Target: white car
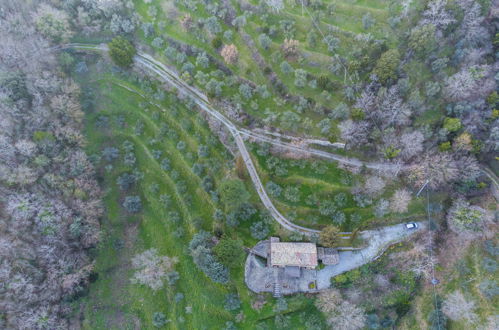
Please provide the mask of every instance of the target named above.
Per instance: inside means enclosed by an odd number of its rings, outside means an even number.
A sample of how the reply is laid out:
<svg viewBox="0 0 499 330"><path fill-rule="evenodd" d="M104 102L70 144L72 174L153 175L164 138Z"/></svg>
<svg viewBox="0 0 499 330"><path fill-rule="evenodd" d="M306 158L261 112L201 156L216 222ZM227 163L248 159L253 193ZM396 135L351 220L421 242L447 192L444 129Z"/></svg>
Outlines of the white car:
<svg viewBox="0 0 499 330"><path fill-rule="evenodd" d="M418 228L418 224L416 223L409 223L405 224L406 228L409 229L414 229Z"/></svg>

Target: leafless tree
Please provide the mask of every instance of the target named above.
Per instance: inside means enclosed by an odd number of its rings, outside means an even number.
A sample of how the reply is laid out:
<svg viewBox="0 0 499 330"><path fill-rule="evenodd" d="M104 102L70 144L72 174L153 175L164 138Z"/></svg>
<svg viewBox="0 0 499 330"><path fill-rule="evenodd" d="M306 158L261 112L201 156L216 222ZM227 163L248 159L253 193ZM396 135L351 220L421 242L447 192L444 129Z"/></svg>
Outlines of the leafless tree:
<svg viewBox="0 0 499 330"><path fill-rule="evenodd" d="M432 188L439 188L448 183L453 181L458 178L459 174L458 166L450 154L446 153L437 153L433 154L426 154L418 164L412 166L410 170L409 176L414 182L416 187L420 187L428 181L428 185Z"/></svg>
<svg viewBox="0 0 499 330"><path fill-rule="evenodd" d="M432 24L440 29L444 29L450 24L454 23L455 20L450 13L446 10L447 0L434 0L429 2L427 9L423 13L423 20L420 21L420 24L424 25L425 24Z"/></svg>
<svg viewBox="0 0 499 330"><path fill-rule="evenodd" d="M360 147L368 141L368 137L370 125L367 121L357 121L347 120L342 122L338 125L341 133L341 137L346 144L346 148L355 147Z"/></svg>
<svg viewBox="0 0 499 330"><path fill-rule="evenodd" d="M315 303L318 309L324 314L331 329L338 329L353 330L360 329L364 326L365 320L364 310L345 300L342 300L341 293L335 289L328 289L320 292Z"/></svg>
<svg viewBox="0 0 499 330"><path fill-rule="evenodd" d="M384 180L380 177L376 176L369 176L364 184L364 190L367 194L371 196L375 196L381 193L383 190L386 184Z"/></svg>
<svg viewBox="0 0 499 330"><path fill-rule="evenodd" d="M45 50L49 47L48 37L53 41L63 41L71 34L66 13L38 2L4 0L0 14L0 39L3 45L0 49L0 174L0 199L2 203L2 214L0 218L0 292L1 327L12 329L39 329L43 327L50 329L68 329L67 316L70 311L68 302L85 287L93 267L88 248L95 247L99 240L99 219L102 214L99 188L94 178L95 173L82 148L85 142L81 133L83 114L79 106L79 88L74 82L66 78L57 66L54 55Z"/></svg>
<svg viewBox="0 0 499 330"><path fill-rule="evenodd" d="M172 271L177 259L158 255L157 250L153 248L145 251L143 253L139 254L132 258L132 265L136 270L131 280L132 283L146 285L155 291L163 287L163 283L170 271Z"/></svg>
<svg viewBox="0 0 499 330"><path fill-rule="evenodd" d="M407 212L408 208L408 206L412 198L411 193L406 189L399 189L394 192L394 193L391 199L390 200L390 206L392 211L395 212L399 213L403 213Z"/></svg>
<svg viewBox="0 0 499 330"><path fill-rule="evenodd" d="M274 12L278 12L282 10L284 8L284 4L283 0L265 0L265 2Z"/></svg>
<svg viewBox="0 0 499 330"><path fill-rule="evenodd" d="M237 62L239 54L237 49L235 45L231 44L232 45L224 45L223 49L221 51L221 55L224 59L226 63L230 64L234 64Z"/></svg>
<svg viewBox="0 0 499 330"><path fill-rule="evenodd" d="M405 160L409 160L414 157L418 155L423 151L423 147L424 137L421 132L416 130L412 132L402 134L399 139L399 143L401 151L400 152L400 156Z"/></svg>
<svg viewBox="0 0 499 330"><path fill-rule="evenodd" d="M461 291L456 290L446 296L446 298L443 303L442 310L445 315L454 321L466 320L470 323L475 323L477 320L477 315L475 311L477 307L473 300L467 300L464 296Z"/></svg>

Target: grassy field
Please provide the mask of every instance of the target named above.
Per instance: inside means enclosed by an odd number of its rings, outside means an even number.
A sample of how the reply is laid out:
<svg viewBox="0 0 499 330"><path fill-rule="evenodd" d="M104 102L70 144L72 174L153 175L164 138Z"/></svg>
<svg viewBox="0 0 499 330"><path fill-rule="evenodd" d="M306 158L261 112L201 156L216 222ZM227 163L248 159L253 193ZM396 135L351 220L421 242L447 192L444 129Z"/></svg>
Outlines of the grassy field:
<svg viewBox="0 0 499 330"><path fill-rule="evenodd" d="M204 164L206 173L212 177L216 186L222 179L234 175L232 170L233 158L210 132L204 120L177 100L173 94L166 93L164 100L154 100L160 107L147 102L154 99L155 86L146 81L138 82L115 73L99 73L90 65L90 72L77 77L82 86L83 94L86 99L86 133L89 155L99 155L105 146L120 149L120 156L113 161L98 160L99 176L105 192L106 217L103 221L103 240L97 251L96 270L99 276L83 299L82 310L85 320L84 329L116 329L151 328L153 312L163 312L170 321L165 328L176 329L220 329L239 315L238 328L251 329L259 322L273 325L275 320L274 301L268 296L259 299L268 301L260 311L252 309L251 304L258 297L248 291L244 283L242 266L231 269L231 282L225 285L214 283L195 266L188 252L188 244L194 232L203 229L211 231L216 224L212 216L217 203L201 188L201 180L192 170L195 161ZM181 275L177 283L154 292L150 288L129 282L133 272L130 261L133 256L151 248L156 248L160 254L178 258L175 269ZM125 195L117 186L116 181L119 175L129 171L139 171L144 176L127 195L141 195L143 211L136 215L129 214L120 206ZM322 320L311 299L300 295L287 299L288 305L284 319L304 329L303 322L310 317ZM235 229L224 228L227 234L240 237L246 246L252 246L256 241L249 236L248 222ZM241 309L233 313L223 308L226 293L238 293L242 303ZM131 167L123 164L122 145L124 141L132 142L137 163ZM196 152L201 144L209 146L209 157L200 160ZM157 197L165 194L171 196L172 204L166 208ZM172 170L166 171L161 168L162 157L169 157ZM168 132L162 137L161 128L168 125ZM181 220L173 220L172 212L176 212ZM179 151L179 141L186 143ZM183 299L175 300L181 292ZM163 154L158 158L159 150Z"/></svg>
<svg viewBox="0 0 499 330"><path fill-rule="evenodd" d="M245 112L257 119L289 131L294 131L337 139L336 120L328 120L331 127L326 134L316 125L327 117L327 113L341 103L351 103L345 97L344 92L345 86L352 84L355 80L346 79L344 69L334 70L329 69L336 55L347 61L358 58L357 52L367 44L363 38L380 39L385 40L388 47L396 47L398 33L406 28L404 20L393 29L388 23L388 17L397 16L401 9L400 4L386 0L348 2L335 0L323 1L319 7L309 6L304 8L292 1L285 1L285 8L278 13L267 10L258 13L258 1L243 2L235 1L216 1L210 6L200 4L190 5L185 2L175 3L155 0L147 4L140 0L136 0L135 4L143 22L152 23L155 31L152 35L145 35L141 30L138 35L149 45L155 37L168 38L184 44L192 45L223 63L220 51L212 47L211 40L216 37L220 37L224 44L233 44L238 48L239 56L238 63L227 65L234 75L247 80L257 85L266 85L271 94L271 98L263 98L255 93L249 102L239 97L234 101L241 103ZM213 16L215 8L223 8L237 16L246 16L246 24L238 28L227 24L219 18L221 33L209 34L205 28L186 30L179 22L188 14L193 21L200 20ZM291 37L299 42L299 56L291 59L283 57L280 48L286 37L279 28L283 21L293 22ZM287 97L294 95L308 99L309 105L297 110L295 101L287 101L281 98L275 84L270 79L270 72L275 73L287 90ZM294 85L294 73L284 74L279 66L286 59L294 69L304 69L308 74L308 85L300 88ZM171 45L167 42L160 47L152 47L158 57L182 71L183 63L190 62L196 64L195 56L188 56L182 64L175 59L164 55L164 50ZM289 127L279 116L288 111L299 113L303 121L296 127ZM336 83L332 89L324 90L312 83L324 75ZM338 46L331 53L323 41L323 36L331 35L340 40ZM232 99L238 92L237 85L226 84L222 89L222 95ZM270 34L271 44L268 49L262 48L258 38L263 33ZM213 63L206 69L196 67L194 72L212 73L215 69ZM367 14L373 18L372 26L364 27L362 17ZM316 42L312 45L307 39L307 34L311 31L315 33ZM205 90L205 84L194 79L193 83ZM230 32L233 36L229 39L224 37L225 32ZM255 57L261 58L266 65L259 64ZM273 29L280 32L273 34L268 31Z"/></svg>
<svg viewBox="0 0 499 330"><path fill-rule="evenodd" d="M378 219L374 214L375 203L381 198L389 200L395 190L404 185L400 181L387 182L387 186L381 195L373 199L373 203L365 207L359 207L353 198L352 187L363 184L367 173L354 174L338 167L336 163L317 159L288 159L276 156L263 155L259 146L253 144L252 151L254 156L257 161L258 169L264 185L271 181L281 187L281 192L278 196L270 194L278 210L298 224L319 229L329 224L335 224L345 231L351 231L370 228L377 226L424 219L424 205L422 199L413 199L407 212L402 214L390 213ZM337 213L325 215L320 212L321 203L332 201L336 206L336 210L345 215L344 221ZM296 198L286 198L286 188L297 190Z"/></svg>

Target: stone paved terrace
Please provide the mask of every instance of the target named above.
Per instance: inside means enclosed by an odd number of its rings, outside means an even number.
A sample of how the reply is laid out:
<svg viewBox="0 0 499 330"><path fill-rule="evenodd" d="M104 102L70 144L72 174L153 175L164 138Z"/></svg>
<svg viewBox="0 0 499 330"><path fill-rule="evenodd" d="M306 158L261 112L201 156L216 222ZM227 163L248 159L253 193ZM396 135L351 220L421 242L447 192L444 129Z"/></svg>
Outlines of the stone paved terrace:
<svg viewBox="0 0 499 330"><path fill-rule="evenodd" d="M320 270L313 270L301 269L301 277L297 278L286 276L283 269L279 269L279 279L282 288L281 290L282 294L287 295L300 292L308 292L312 293L330 287L330 278L356 268L372 261L384 252L385 249L390 245L400 241L417 232L423 231L426 227L425 223L418 222L419 228L415 230L409 230L405 228L405 224L400 224L362 232L362 236L369 244L366 248L356 251L339 251L339 264L327 266ZM245 282L249 289L255 292L272 292L274 283L273 274L273 268L267 267L265 260L250 253L246 259L245 270ZM267 246L269 241L263 241L258 243L255 247L259 246L259 252ZM316 283L316 288L310 288L309 285L312 281Z"/></svg>
<svg viewBox="0 0 499 330"><path fill-rule="evenodd" d="M246 260L245 269L245 282L249 289L255 292L273 292L274 279L273 274L274 268L270 267L266 267L265 262L259 261L255 255L250 254ZM318 292L315 288L309 289L309 283L313 282L315 284L317 277L317 271L313 270L301 269L301 277L297 278L286 276L284 272L284 268L277 268L279 280L281 287L281 293L287 295L299 292Z"/></svg>

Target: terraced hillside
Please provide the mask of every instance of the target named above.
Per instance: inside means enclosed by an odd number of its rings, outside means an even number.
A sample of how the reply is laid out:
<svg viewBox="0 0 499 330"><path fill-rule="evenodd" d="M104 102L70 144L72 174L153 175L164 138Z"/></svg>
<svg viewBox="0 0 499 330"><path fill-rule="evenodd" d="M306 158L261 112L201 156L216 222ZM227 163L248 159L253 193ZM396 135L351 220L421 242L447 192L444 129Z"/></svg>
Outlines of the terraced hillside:
<svg viewBox="0 0 499 330"><path fill-rule="evenodd" d="M198 230L214 231L241 238L244 245L251 246L257 241L250 235L250 226L263 217L258 211L235 228L226 225L224 220L213 216L221 206L216 190L222 181L235 175L232 169L235 161L209 129L205 120L187 106L172 93L162 92L155 83L145 79L123 75L116 71L107 73L103 63L90 64L97 59L87 55L78 65L89 71L77 74L86 100L87 137L89 141L88 152L100 170L100 177L106 193L105 203L108 216L103 225L105 231L96 264L99 276L91 286L89 295L83 298L84 327L88 329L104 328L121 329L139 324L144 328L152 327L155 313L163 313L171 328L222 328L239 313L241 328L251 329L256 322L273 324L276 313L273 302L261 297L256 299L264 307L256 310L250 307L256 300L247 290L243 281L242 263L230 269L230 282L223 285L214 283L198 269L189 253L189 242ZM165 255L178 259L173 270L178 273L169 275L168 284L156 291L144 285L131 283L135 271L130 261L133 257L154 247L160 255ZM296 325L304 322L303 313L322 322L317 310L311 306L312 300L297 296L287 301L289 316ZM140 196L141 212L133 213L124 206L127 196ZM224 308L228 294L235 294L241 302L241 308L234 312ZM256 201L258 197L252 193L251 200Z"/></svg>
<svg viewBox="0 0 499 330"><path fill-rule="evenodd" d="M157 56L171 65L175 65L185 78L205 90L213 97L226 96L236 106L226 111L239 113L243 110L261 125L272 125L287 131L300 132L337 140L339 135L336 125L338 121L349 116L357 82L369 74L377 59L385 50L396 46L397 37L409 22L405 17L404 4L384 0L368 1L320 1L304 2L303 7L299 1L284 1L284 7L278 12L257 1L215 1L205 6L195 1L180 1L174 6L171 2L155 1L135 1L143 22L141 35L145 41L151 44ZM221 55L224 46L234 45L238 59L229 61ZM226 78L222 72L230 74Z"/></svg>
<svg viewBox="0 0 499 330"><path fill-rule="evenodd" d="M402 187L401 182L380 178L384 185L383 191L379 193L369 194L366 181L370 178L378 178L371 173L365 172L355 174L340 168L335 163L314 159L290 159L278 154L270 154L268 145L253 145L253 155L258 161L260 174L268 192L278 209L288 218L294 222L301 225L319 229L329 224L333 224L345 231L351 231L368 228L381 223L386 224L425 219L424 201L413 196L405 212L396 212L388 207L384 208L384 203L389 203L396 191Z"/></svg>

